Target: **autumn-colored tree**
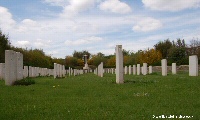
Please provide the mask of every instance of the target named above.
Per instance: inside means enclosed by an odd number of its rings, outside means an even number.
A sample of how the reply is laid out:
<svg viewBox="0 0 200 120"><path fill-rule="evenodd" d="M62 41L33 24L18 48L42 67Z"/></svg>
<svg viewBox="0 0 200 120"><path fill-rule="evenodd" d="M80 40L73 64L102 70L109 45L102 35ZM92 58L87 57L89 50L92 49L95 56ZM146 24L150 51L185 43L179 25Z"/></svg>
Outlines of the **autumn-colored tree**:
<svg viewBox="0 0 200 120"><path fill-rule="evenodd" d="M106 66L109 67L115 67L116 65L116 57L115 56L111 57L110 59L108 59L106 63L107 63Z"/></svg>
<svg viewBox="0 0 200 120"><path fill-rule="evenodd" d="M82 59L78 59L77 62L78 66L82 66L83 68L84 65L84 61Z"/></svg>
<svg viewBox="0 0 200 120"><path fill-rule="evenodd" d="M149 50L140 51L138 58L138 60L140 64L145 63L149 64L150 65L156 62L161 60L162 58L162 53L161 55L160 51L156 51L155 49L147 49Z"/></svg>

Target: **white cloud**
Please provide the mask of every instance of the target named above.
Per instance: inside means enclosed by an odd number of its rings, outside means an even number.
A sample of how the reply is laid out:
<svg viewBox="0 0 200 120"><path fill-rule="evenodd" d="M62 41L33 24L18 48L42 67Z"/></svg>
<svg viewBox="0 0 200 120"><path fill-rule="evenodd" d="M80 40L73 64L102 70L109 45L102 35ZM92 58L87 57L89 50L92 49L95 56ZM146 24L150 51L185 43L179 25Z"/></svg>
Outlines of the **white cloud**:
<svg viewBox="0 0 200 120"><path fill-rule="evenodd" d="M24 47L22 48L30 46L31 43L28 41L17 41L16 45L19 47Z"/></svg>
<svg viewBox="0 0 200 120"><path fill-rule="evenodd" d="M104 40L100 37L90 36L92 37L82 38L84 39L73 40L75 41L69 40L65 41L65 45L70 46L74 46L82 45L86 44L84 45L93 43L98 42Z"/></svg>
<svg viewBox="0 0 200 120"><path fill-rule="evenodd" d="M17 31L20 32L30 32L32 30L40 30L40 26L39 25L36 21L29 19L25 19L22 21L21 22L18 26L18 27Z"/></svg>
<svg viewBox="0 0 200 120"><path fill-rule="evenodd" d="M121 2L118 0L107 0L103 2L102 2L99 7L100 7L101 10L106 11L111 11L109 12L124 14L132 12L131 11L131 10L130 6L123 2Z"/></svg>
<svg viewBox="0 0 200 120"><path fill-rule="evenodd" d="M193 8L200 7L200 0L142 0L143 3L145 7L149 8L153 10L166 11L178 11L190 8Z"/></svg>
<svg viewBox="0 0 200 120"><path fill-rule="evenodd" d="M94 0L69 0L69 4L64 7L63 13L60 14L62 18L63 17L72 17L80 12L87 10L93 7L94 7L96 1Z"/></svg>
<svg viewBox="0 0 200 120"><path fill-rule="evenodd" d="M7 8L3 7L0 6L0 23L1 29L6 30L6 31L12 28L12 26L13 28L16 23L12 18L12 15Z"/></svg>
<svg viewBox="0 0 200 120"><path fill-rule="evenodd" d="M37 39L35 43L34 42L34 46L37 48L40 48L49 47L49 45L50 45L52 41L51 40L47 40Z"/></svg>
<svg viewBox="0 0 200 120"><path fill-rule="evenodd" d="M162 23L158 20L153 18L148 17L146 18L139 18L141 19L135 22L137 23L133 26L132 30L138 32L146 32L153 31L162 27Z"/></svg>
<svg viewBox="0 0 200 120"><path fill-rule="evenodd" d="M37 22L30 19L25 19L21 22L24 24L30 26L36 26L37 23L35 23Z"/></svg>
<svg viewBox="0 0 200 120"><path fill-rule="evenodd" d="M63 7L67 5L65 4L68 4L69 0L44 0L44 2L49 4L53 6L59 6Z"/></svg>

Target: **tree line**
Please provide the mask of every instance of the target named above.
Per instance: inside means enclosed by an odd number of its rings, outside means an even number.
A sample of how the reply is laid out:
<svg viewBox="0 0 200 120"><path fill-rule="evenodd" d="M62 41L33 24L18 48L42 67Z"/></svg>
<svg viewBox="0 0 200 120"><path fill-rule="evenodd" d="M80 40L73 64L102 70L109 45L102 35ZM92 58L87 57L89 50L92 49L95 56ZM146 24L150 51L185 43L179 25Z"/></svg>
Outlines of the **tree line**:
<svg viewBox="0 0 200 120"><path fill-rule="evenodd" d="M83 68L85 60L82 56L87 55L88 63L89 67L94 69L95 68L102 62L104 63L104 67L110 68L111 67L115 67L115 52L111 55L104 55L104 54L100 52L96 54L92 54L88 51L87 50L79 51L74 51L71 56L66 56L65 59L59 58L53 58L49 55L45 54L42 49L28 49L20 48L12 46L10 41L8 35L3 34L1 30L0 31L0 63L4 63L5 61L5 50L12 50L23 53L23 58L24 66L31 66L47 68L53 68L53 63L56 63L61 64L66 66L66 68L70 67L79 69ZM177 65L183 65L188 64L189 60L188 60L190 55L197 55L199 60L200 60L200 40L197 38L193 38L188 45L186 44L184 39L182 39L178 38L176 41L167 39L162 41L160 41L153 46L153 48L149 48L145 50L138 50L137 52L129 51L123 49L124 65L128 66L129 65L148 63L148 65L160 65L161 59L167 59L168 61L168 65L171 65L171 63L177 63Z"/></svg>

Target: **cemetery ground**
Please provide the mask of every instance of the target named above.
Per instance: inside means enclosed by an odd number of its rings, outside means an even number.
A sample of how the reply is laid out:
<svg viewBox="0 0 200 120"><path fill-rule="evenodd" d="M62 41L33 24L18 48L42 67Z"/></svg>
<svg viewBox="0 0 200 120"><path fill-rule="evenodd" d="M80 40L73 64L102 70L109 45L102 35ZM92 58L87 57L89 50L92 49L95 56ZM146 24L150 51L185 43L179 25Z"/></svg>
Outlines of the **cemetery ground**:
<svg viewBox="0 0 200 120"><path fill-rule="evenodd" d="M0 120L33 120L44 119L48 120L65 119L121 119L121 120L126 119L143 120L155 119L154 116L164 115L168 116L172 115L179 116L194 116L190 119L200 119L200 77L189 77L187 72L178 72L177 75L168 74L168 76L161 76L161 73L154 73L151 75L141 76L131 75L125 75L125 84L116 84L115 74L104 74L104 77L99 77L91 73L85 74L78 76L67 76L67 78L57 79L53 79L53 77L45 77L31 78L35 80L35 84L27 86L5 86L4 81L0 80Z"/></svg>

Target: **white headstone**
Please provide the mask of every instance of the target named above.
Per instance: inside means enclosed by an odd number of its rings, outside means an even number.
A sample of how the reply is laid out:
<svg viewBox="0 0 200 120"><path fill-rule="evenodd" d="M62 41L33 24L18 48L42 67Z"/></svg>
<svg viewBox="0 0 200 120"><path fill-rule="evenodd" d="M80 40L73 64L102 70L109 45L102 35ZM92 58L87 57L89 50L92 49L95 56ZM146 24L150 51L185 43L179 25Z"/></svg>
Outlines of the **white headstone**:
<svg viewBox="0 0 200 120"><path fill-rule="evenodd" d="M129 75L133 74L132 73L131 65L129 65Z"/></svg>
<svg viewBox="0 0 200 120"><path fill-rule="evenodd" d="M11 86L12 85L13 85L17 78L17 55L15 51L11 50L6 50L5 53L5 85Z"/></svg>
<svg viewBox="0 0 200 120"><path fill-rule="evenodd" d="M198 76L198 59L197 55L191 55L193 56L189 56L189 76Z"/></svg>
<svg viewBox="0 0 200 120"><path fill-rule="evenodd" d="M101 77L103 77L103 72L104 74L103 69L104 71L103 67L103 63L102 61L100 65L101 69L100 67L101 73Z"/></svg>
<svg viewBox="0 0 200 120"><path fill-rule="evenodd" d="M176 74L176 63L172 63L172 74Z"/></svg>
<svg viewBox="0 0 200 120"><path fill-rule="evenodd" d="M149 74L153 74L152 73L153 69L152 71L152 66L149 66Z"/></svg>
<svg viewBox="0 0 200 120"><path fill-rule="evenodd" d="M123 56L122 49L122 45L116 45L115 52L116 50L116 83L119 84L124 83L124 76L123 73L124 75L123 68Z"/></svg>
<svg viewBox="0 0 200 120"><path fill-rule="evenodd" d="M128 70L127 66L125 66L124 71L126 75L128 71Z"/></svg>
<svg viewBox="0 0 200 120"><path fill-rule="evenodd" d="M147 75L147 63L143 63L143 75Z"/></svg>
<svg viewBox="0 0 200 120"><path fill-rule="evenodd" d="M23 54L19 53L21 52L16 52L17 56L17 80L19 80L23 79Z"/></svg>
<svg viewBox="0 0 200 120"><path fill-rule="evenodd" d="M27 78L28 76L28 66L24 66L24 73L23 74L24 78Z"/></svg>
<svg viewBox="0 0 200 120"><path fill-rule="evenodd" d="M74 69L74 76L78 75L77 74L77 69Z"/></svg>
<svg viewBox="0 0 200 120"><path fill-rule="evenodd" d="M167 60L166 59L162 59L161 61L162 67L162 76L167 76Z"/></svg>
<svg viewBox="0 0 200 120"><path fill-rule="evenodd" d="M112 74L114 74L114 68L110 69L112 70Z"/></svg>
<svg viewBox="0 0 200 120"><path fill-rule="evenodd" d="M54 79L58 78L57 77L57 65L58 64L54 63Z"/></svg>
<svg viewBox="0 0 200 120"><path fill-rule="evenodd" d="M137 64L137 75L140 75L140 64Z"/></svg>
<svg viewBox="0 0 200 120"><path fill-rule="evenodd" d="M133 75L136 75L136 65L133 65Z"/></svg>

